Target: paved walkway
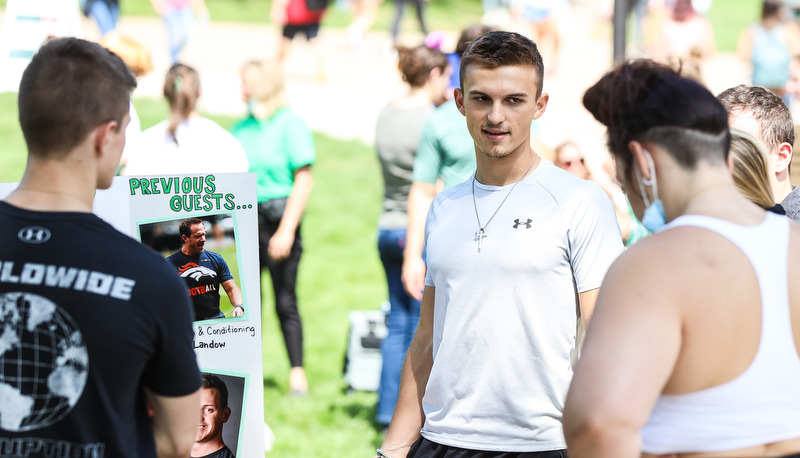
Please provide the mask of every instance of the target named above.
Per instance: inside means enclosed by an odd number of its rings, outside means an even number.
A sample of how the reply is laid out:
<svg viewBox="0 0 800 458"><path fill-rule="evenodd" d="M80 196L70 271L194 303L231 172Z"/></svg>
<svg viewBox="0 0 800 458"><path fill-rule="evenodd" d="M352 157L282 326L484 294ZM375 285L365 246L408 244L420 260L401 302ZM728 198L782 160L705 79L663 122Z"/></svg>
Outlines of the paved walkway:
<svg viewBox="0 0 800 458"><path fill-rule="evenodd" d="M311 64L309 51L302 40L296 40L287 62L287 87L292 105L313 129L338 138L359 139L369 144L373 142L375 120L380 109L405 88L396 69L396 61L390 50L388 32L376 30L370 34L361 53L351 50L343 29L322 28L320 35L328 78L319 81ZM610 22L600 17L601 2L590 0L575 0L564 41L560 69L556 75L546 77L544 90L550 94L550 102L546 113L540 120L542 140L551 147L567 139L576 140L586 151L590 160L604 149L604 129L581 107L583 92L610 68L612 53L612 31ZM200 71L202 82L201 110L238 116L244 113L244 105L240 98L239 67L248 59L275 55L280 31L268 24L261 25L211 22L198 27L180 58ZM122 17L119 30L143 42L153 53L155 70L140 80L136 95L160 98L164 75L169 65L166 49L166 33L163 23L157 19ZM715 93L748 79L743 67L731 54L719 54L704 69L711 90ZM86 38L96 39L96 26L84 17L82 29ZM409 43L421 43L422 36L401 37ZM448 40L454 46L458 31L447 31Z"/></svg>

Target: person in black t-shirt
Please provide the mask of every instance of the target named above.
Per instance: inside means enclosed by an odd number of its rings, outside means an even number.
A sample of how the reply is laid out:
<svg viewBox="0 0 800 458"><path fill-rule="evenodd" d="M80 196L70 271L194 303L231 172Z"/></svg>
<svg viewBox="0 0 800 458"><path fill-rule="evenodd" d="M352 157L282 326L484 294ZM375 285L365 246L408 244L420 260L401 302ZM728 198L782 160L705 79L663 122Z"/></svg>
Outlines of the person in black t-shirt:
<svg viewBox="0 0 800 458"><path fill-rule="evenodd" d="M75 38L61 38L44 43L23 73L18 94L19 118L28 153L26 169L18 186L0 205L0 344L0 386L4 391L0 405L0 455L39 458L57 455L134 458L185 458L190 453L196 431L201 379L193 347L192 308L182 284L162 257L92 214L95 191L110 187L125 144L125 128L129 121L130 92L137 84L122 59L95 43Z"/></svg>
<svg viewBox="0 0 800 458"><path fill-rule="evenodd" d="M185 280L195 309L195 321L225 317L220 308L220 300L219 287L222 286L234 307L233 316L240 316L244 314L243 298L240 290L237 286L224 259L219 254L205 250L206 232L203 220L196 218L191 218L182 221L179 228L180 235L184 245L181 249L167 258L178 270L179 275Z"/></svg>
<svg viewBox="0 0 800 458"><path fill-rule="evenodd" d="M222 435L224 423L230 418L231 410L228 404L228 391L224 382L218 376L208 373L203 373L203 386L201 394L201 418L191 455L191 458L236 458L231 450L225 445Z"/></svg>

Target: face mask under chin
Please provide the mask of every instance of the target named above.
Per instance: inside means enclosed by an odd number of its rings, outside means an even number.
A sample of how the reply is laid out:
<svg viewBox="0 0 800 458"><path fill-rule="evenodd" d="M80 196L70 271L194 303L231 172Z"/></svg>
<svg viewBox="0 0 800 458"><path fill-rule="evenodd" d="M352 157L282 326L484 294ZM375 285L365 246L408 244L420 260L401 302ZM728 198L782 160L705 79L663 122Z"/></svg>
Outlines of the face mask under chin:
<svg viewBox="0 0 800 458"><path fill-rule="evenodd" d="M636 168L637 179L644 204L645 204L645 210L641 221L642 225L651 232L655 233L666 225L666 218L661 200L658 197L658 190L654 164L649 151L643 150L649 165L651 179L645 179L638 168ZM652 205L649 201L645 188L646 185L651 186L653 194L653 200Z"/></svg>

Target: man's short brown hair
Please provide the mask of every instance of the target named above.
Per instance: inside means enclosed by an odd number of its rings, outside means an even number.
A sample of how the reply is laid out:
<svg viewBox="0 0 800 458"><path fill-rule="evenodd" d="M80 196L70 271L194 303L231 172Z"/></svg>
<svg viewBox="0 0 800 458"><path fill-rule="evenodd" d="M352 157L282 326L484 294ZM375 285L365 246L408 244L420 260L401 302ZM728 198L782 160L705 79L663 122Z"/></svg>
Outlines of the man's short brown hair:
<svg viewBox="0 0 800 458"><path fill-rule="evenodd" d="M66 152L80 144L93 129L106 122L117 121L121 125L125 115L129 111L130 93L136 86L136 82L129 69L118 56L96 43L76 38L62 38L49 41L40 48L22 75L18 97L19 121L30 155L50 155L56 152Z"/></svg>
<svg viewBox="0 0 800 458"><path fill-rule="evenodd" d="M536 71L537 99L542 95L544 69L543 61L536 44L526 37L514 32L494 31L485 34L470 42L462 57L460 65L460 82L463 89L467 66L473 65L486 69L494 69L507 66L533 66Z"/></svg>
<svg viewBox="0 0 800 458"><path fill-rule="evenodd" d="M179 234L182 236L191 237L191 226L198 224L204 224L204 220L197 218L190 218L188 219L182 220L179 226Z"/></svg>
<svg viewBox="0 0 800 458"><path fill-rule="evenodd" d="M761 132L761 138L764 142L768 152L776 151L782 142L794 146L795 140L795 128L790 109L781 98L766 88L758 86L750 86L742 84L728 89L720 93L717 97L730 115L736 116L742 113L751 113L754 119L758 122Z"/></svg>

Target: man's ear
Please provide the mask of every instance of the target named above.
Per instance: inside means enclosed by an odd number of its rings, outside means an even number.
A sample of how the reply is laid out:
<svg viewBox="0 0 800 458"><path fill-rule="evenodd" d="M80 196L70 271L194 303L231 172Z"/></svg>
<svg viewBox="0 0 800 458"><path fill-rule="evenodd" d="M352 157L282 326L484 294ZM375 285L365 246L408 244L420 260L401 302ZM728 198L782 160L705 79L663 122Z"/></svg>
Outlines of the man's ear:
<svg viewBox="0 0 800 458"><path fill-rule="evenodd" d="M780 144L777 150L777 155L775 163L775 173L781 173L787 170L792 161L793 155L793 146L785 142Z"/></svg>
<svg viewBox="0 0 800 458"><path fill-rule="evenodd" d="M119 122L113 120L97 126L93 132L95 136L94 141L95 151L98 157L102 155L106 150L107 145L111 142L111 134L116 131L119 126Z"/></svg>
<svg viewBox="0 0 800 458"><path fill-rule="evenodd" d="M222 412L222 422L224 423L228 421L231 413L231 411L230 407L226 407Z"/></svg>
<svg viewBox="0 0 800 458"><path fill-rule="evenodd" d="M454 88L454 100L459 111L462 115L466 116L464 105L464 96L462 88Z"/></svg>
<svg viewBox="0 0 800 458"><path fill-rule="evenodd" d="M537 119L543 115L546 109L549 99L549 93L542 93L540 97L537 99L536 104L537 105L536 110L534 114L533 119Z"/></svg>

